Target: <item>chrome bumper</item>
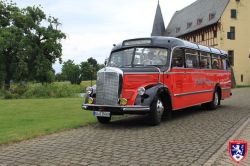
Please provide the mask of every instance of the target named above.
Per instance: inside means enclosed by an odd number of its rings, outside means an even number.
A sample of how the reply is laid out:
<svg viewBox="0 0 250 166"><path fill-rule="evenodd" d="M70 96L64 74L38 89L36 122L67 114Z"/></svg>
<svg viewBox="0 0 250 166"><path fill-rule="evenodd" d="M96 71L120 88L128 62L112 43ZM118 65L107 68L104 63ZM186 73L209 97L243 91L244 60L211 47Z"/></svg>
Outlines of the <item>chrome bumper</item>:
<svg viewBox="0 0 250 166"><path fill-rule="evenodd" d="M148 106L140 106L136 105L132 106L119 106L105 105L89 104L83 104L82 107L82 109L92 111L107 111L112 113L113 114L142 114L149 113L150 111L150 107Z"/></svg>

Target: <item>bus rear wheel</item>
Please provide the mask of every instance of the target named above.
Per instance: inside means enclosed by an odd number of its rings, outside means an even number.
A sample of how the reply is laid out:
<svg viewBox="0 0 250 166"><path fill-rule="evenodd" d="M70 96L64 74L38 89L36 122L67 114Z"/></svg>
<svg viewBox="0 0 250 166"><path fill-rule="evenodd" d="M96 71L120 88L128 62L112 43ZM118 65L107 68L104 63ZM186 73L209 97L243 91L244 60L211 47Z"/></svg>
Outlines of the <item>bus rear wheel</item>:
<svg viewBox="0 0 250 166"><path fill-rule="evenodd" d="M111 117L97 117L98 122L102 124L106 124L110 123L111 119Z"/></svg>
<svg viewBox="0 0 250 166"><path fill-rule="evenodd" d="M202 106L206 108L206 109L213 110L217 109L220 104L220 98L218 90L216 90L213 95L213 100L211 102L203 104Z"/></svg>

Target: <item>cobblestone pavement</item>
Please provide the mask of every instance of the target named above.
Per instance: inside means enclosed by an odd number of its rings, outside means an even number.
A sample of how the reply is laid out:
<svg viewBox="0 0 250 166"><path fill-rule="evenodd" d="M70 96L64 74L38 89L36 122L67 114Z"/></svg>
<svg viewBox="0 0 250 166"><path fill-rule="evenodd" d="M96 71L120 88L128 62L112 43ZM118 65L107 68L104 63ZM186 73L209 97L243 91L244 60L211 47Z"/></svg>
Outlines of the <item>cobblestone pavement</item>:
<svg viewBox="0 0 250 166"><path fill-rule="evenodd" d="M228 139L218 152L207 161L205 165L208 166L225 165L230 166L239 165L231 160L228 156L228 144L230 140L244 140L248 142L248 152L250 149L249 150L250 144L249 146L250 140L250 117L235 133L235 134ZM240 165L245 166L249 166L250 164L250 158L249 151L248 154L245 159L240 162Z"/></svg>
<svg viewBox="0 0 250 166"><path fill-rule="evenodd" d="M172 121L164 120L160 126L152 127L148 126L144 117L133 117L115 121L108 125L102 125L98 124L84 127L78 129L50 135L9 145L0 146L0 165L58 165L202 165L210 159L241 126L250 116L250 89L237 89L233 91L233 97L222 102L222 106L217 111L206 111L199 107L190 108L182 111L175 112ZM215 161L213 165L220 165L224 163L219 160L221 158L226 160L230 156L225 152L219 159ZM226 163L231 163L230 158ZM239 136L244 138L245 136Z"/></svg>

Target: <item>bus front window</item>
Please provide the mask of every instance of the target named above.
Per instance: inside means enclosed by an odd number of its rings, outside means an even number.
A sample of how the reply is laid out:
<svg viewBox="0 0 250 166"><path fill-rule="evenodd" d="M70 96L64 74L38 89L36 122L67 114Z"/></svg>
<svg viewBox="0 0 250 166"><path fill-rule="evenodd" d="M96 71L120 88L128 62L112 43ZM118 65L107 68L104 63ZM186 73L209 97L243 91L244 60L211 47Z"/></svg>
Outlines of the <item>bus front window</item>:
<svg viewBox="0 0 250 166"><path fill-rule="evenodd" d="M132 49L128 49L119 51L112 53L108 64L109 67L126 67L131 66L134 50L133 47Z"/></svg>
<svg viewBox="0 0 250 166"><path fill-rule="evenodd" d="M157 48L136 48L135 55L134 65L137 66L146 66L150 65L155 66L162 66L166 65L167 61L167 57L168 53L167 49Z"/></svg>
<svg viewBox="0 0 250 166"><path fill-rule="evenodd" d="M145 48L141 47L139 48L132 48L114 52L111 54L110 59L108 65L110 67L119 67L146 66L165 66L167 63L168 51L167 49L159 48ZM133 66L132 64L133 62Z"/></svg>

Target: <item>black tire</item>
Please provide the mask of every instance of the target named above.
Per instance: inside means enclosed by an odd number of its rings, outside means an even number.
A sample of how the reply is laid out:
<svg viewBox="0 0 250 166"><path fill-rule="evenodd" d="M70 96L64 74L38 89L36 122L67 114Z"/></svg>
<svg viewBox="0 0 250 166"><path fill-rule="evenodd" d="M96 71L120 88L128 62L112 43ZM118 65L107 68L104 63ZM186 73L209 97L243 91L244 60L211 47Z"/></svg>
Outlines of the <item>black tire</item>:
<svg viewBox="0 0 250 166"><path fill-rule="evenodd" d="M161 121L163 113L164 113L165 107L163 101L157 96L156 96L151 105L150 111L149 118L150 125L156 126L154 125L159 125Z"/></svg>
<svg viewBox="0 0 250 166"><path fill-rule="evenodd" d="M110 123L111 119L111 117L97 117L98 122L102 124L106 124Z"/></svg>
<svg viewBox="0 0 250 166"><path fill-rule="evenodd" d="M213 100L211 102L203 104L202 106L207 109L209 110L213 110L217 109L220 104L220 96L218 90L216 90L213 95Z"/></svg>

